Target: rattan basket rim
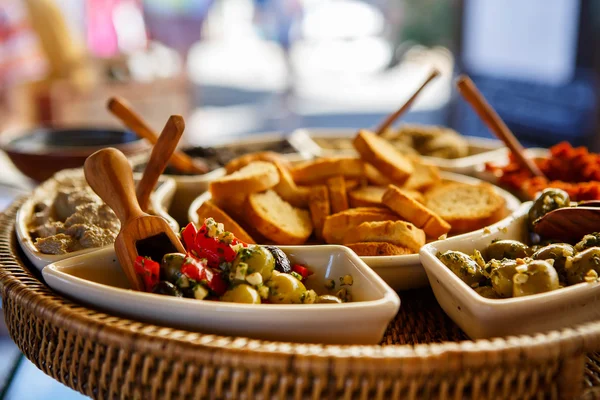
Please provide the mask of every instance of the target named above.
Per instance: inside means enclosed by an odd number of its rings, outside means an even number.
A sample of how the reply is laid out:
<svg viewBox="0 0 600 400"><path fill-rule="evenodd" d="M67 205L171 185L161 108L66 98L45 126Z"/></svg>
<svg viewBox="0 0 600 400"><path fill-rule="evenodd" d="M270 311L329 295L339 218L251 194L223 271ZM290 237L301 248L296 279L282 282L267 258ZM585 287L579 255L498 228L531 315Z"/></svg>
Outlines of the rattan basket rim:
<svg viewBox="0 0 600 400"><path fill-rule="evenodd" d="M77 304L52 292L29 271L18 252L18 244L14 234L15 214L25 199L21 198L13 203L0 217L0 291L5 309L15 303L43 320L94 341L130 348L142 353L194 359L209 357L214 361L233 365L266 366L287 365L293 361L297 367L302 368L302 360L309 357L311 369L319 362L325 368L331 367L331 363L345 363L346 367L354 372L372 372L387 370L392 366L400 368L410 374L428 372L453 370L459 365L463 367L480 367L487 364L512 364L524 361L560 359L598 350L600 346L600 321L530 336L526 335L495 339L410 345L361 346L351 345L328 345L274 342L193 332L154 325L109 315ZM358 358L362 359L360 363L348 362Z"/></svg>

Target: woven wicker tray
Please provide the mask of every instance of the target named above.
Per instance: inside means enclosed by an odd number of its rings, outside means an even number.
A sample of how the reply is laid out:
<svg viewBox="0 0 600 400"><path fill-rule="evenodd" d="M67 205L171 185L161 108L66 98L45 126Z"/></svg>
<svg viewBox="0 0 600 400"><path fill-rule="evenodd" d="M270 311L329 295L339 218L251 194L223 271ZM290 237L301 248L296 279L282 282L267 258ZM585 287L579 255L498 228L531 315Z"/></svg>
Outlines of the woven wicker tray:
<svg viewBox="0 0 600 400"><path fill-rule="evenodd" d="M48 289L25 261L14 235L15 214L22 201L16 201L0 218L0 290L6 322L11 336L24 354L47 375L82 393L95 398L171 399L218 398L266 399L270 398L319 399L342 398L379 399L401 398L412 399L448 398L461 399L535 398L539 399L600 398L600 355L594 352L600 350L600 322L538 335L474 341L468 340L456 325L443 313L429 289L401 293L401 311L390 325L380 346L334 346L279 343L202 334L146 324L109 315L73 303Z"/></svg>

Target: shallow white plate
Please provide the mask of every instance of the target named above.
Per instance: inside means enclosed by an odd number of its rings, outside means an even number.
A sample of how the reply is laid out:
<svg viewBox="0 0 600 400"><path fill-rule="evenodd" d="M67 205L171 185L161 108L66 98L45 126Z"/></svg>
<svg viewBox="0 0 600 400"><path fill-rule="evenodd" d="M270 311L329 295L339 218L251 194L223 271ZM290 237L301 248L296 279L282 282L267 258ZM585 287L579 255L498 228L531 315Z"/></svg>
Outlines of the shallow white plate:
<svg viewBox="0 0 600 400"><path fill-rule="evenodd" d="M446 159L435 157L422 156L423 160L430 164L434 165L445 171L469 175L475 175L476 167L484 164L489 161L504 160L508 158L508 152L501 142L497 140L474 137L466 137L471 150L474 154L466 157L455 159ZM325 149L319 146L312 138L331 139L352 139L356 134L357 130L343 129L313 128L315 129L300 129L293 132L288 139L292 145L302 152L308 153L314 156L323 156L343 153L356 154L354 150L337 150Z"/></svg>
<svg viewBox="0 0 600 400"><path fill-rule="evenodd" d="M233 336L242 336L267 340L338 344L376 344L380 342L388 324L398 312L400 300L397 294L350 250L342 246L291 246L281 248L293 262L305 264L315 273L307 280L307 286L322 293L326 279L334 279L337 283L342 275L351 274L355 281L349 288L354 302L339 304L286 305L265 304L255 305L185 299L130 290L113 249L107 248L52 264L43 269L42 273L45 280L50 287L68 297L85 304L118 315L142 321L203 332Z"/></svg>
<svg viewBox="0 0 600 400"><path fill-rule="evenodd" d="M48 264L67 258L91 252L97 250L96 248L85 249L62 255L53 255L41 253L35 246L29 234L28 223L32 214L33 207L40 197L46 195L46 192L34 191L32 195L19 209L16 216L16 224L15 229L19 243L29 261L40 271ZM171 227L176 231L179 231L179 225L168 213L176 188L175 182L171 179L164 177L160 177L157 189L152 193L150 201L152 209L160 216L166 219ZM141 179L141 174L135 174L136 180Z"/></svg>
<svg viewBox="0 0 600 400"><path fill-rule="evenodd" d="M376 256L360 257L366 264L372 268L394 289L398 291L423 287L428 285L428 281L427 276L421 264L418 253L409 255L391 256ZM196 212L203 203L211 198L210 192L205 192L193 201L188 212L188 220L193 222L199 226L198 216ZM506 200L506 204L507 210L511 213L518 209L521 203L516 197L504 190L494 186L494 190ZM442 171L441 176L444 180L459 182L476 185L482 182L478 179L462 175Z"/></svg>
<svg viewBox="0 0 600 400"><path fill-rule="evenodd" d="M442 241L433 242L423 247L420 252L422 262L436 298L443 309L463 331L473 339L529 334L562 328L600 319L600 283L582 283L549 292L517 298L501 299L489 299L482 297L460 279L437 258L436 254L449 250L455 250L470 254L476 249L481 251L496 239L526 240L528 235L526 224L528 212L532 202L523 204L515 214L491 226L486 230L481 230Z"/></svg>

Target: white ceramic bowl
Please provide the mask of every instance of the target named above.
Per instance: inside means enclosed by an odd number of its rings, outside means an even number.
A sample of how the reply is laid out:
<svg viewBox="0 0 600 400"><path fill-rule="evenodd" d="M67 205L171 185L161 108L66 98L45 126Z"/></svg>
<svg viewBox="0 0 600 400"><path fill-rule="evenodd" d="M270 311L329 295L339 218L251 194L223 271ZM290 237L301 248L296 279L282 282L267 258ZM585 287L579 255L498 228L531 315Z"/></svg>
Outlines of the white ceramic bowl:
<svg viewBox="0 0 600 400"><path fill-rule="evenodd" d="M445 171L469 175L475 175L476 167L482 165L489 161L504 160L508 158L508 152L501 142L497 140L474 137L466 137L473 155L456 159L446 159L435 157L422 156L423 160L430 164L434 165ZM312 138L329 139L352 139L356 134L357 130L347 129L337 129L315 128L313 129L300 129L293 132L288 139L292 145L302 152L310 154L316 157L343 153L356 154L354 150L337 150L325 149L319 146Z"/></svg>
<svg viewBox="0 0 600 400"><path fill-rule="evenodd" d="M394 289L400 291L428 286L428 280L425 272L421 264L418 253L409 255L389 256L372 256L360 257L364 262L376 272ZM188 211L188 220L199 225L198 216L196 212L203 203L211 198L210 192L205 192L193 201ZM466 183L475 185L481 183L479 179L457 174L442 171L441 176L444 180ZM518 209L521 203L518 199L506 191L495 186L494 190L506 200L506 206L509 212L513 212Z"/></svg>
<svg viewBox="0 0 600 400"><path fill-rule="evenodd" d="M289 256L291 261L308 265L314 273L307 281L307 286L321 292L326 279L336 279L346 274L352 274L354 282L350 289L354 302L339 304L285 305L266 304L254 305L184 299L130 290L113 249L107 248L52 264L43 269L42 274L48 285L55 290L72 299L107 312L142 321L207 333L248 337L267 340L338 344L376 344L380 342L388 324L398 312L400 300L397 294L350 250L341 246L292 246L280 248Z"/></svg>
<svg viewBox="0 0 600 400"><path fill-rule="evenodd" d="M527 222L527 214L532 203L528 202L523 204L519 210L511 216L491 226L486 230L482 230L425 245L420 251L421 259L436 298L442 308L463 331L473 339L529 334L557 329L595 320L600 319L600 283L582 283L549 292L517 298L501 299L489 299L482 297L460 279L437 258L436 254L449 250L461 251L471 255L474 249L481 251L496 239L526 240L528 236Z"/></svg>
<svg viewBox="0 0 600 400"><path fill-rule="evenodd" d="M96 248L85 249L61 255L53 255L41 253L35 246L29 234L28 226L28 222L32 214L33 207L40 197L45 195L46 192L34 191L32 195L19 209L16 216L16 232L19 243L27 258L39 271L49 264L67 258L91 252L97 250ZM152 194L150 200L152 209L156 211L156 214L166 219L171 227L176 231L179 231L179 225L168 213L176 188L175 182L171 179L164 177L160 177L158 187ZM141 178L141 174L135 174L136 182Z"/></svg>

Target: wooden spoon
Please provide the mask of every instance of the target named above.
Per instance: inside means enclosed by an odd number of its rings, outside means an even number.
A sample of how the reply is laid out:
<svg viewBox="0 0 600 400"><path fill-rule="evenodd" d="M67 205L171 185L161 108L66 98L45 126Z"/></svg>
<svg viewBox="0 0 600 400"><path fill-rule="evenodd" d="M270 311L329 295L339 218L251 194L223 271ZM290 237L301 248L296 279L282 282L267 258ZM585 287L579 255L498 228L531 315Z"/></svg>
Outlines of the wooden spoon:
<svg viewBox="0 0 600 400"><path fill-rule="evenodd" d="M535 224L533 228L534 232L545 238L563 240L567 242L575 242L580 240L587 234L595 232L600 232L600 201L589 201L580 203L577 207L565 207L554 210L541 217Z"/></svg>
<svg viewBox="0 0 600 400"><path fill-rule="evenodd" d="M433 69L425 81L421 85L405 103L396 111L388 116L384 121L376 130L376 134L379 135L383 134L392 124L410 108L418 96L426 86L440 74L439 70Z"/></svg>
<svg viewBox="0 0 600 400"><path fill-rule="evenodd" d="M175 252L185 253L185 249L175 233L163 218L144 213L140 208L136 198L132 171L127 159L119 150L112 148L105 148L94 153L85 160L84 169L86 179L90 186L115 213L121 223L121 229L115 241L114 248L120 263L133 289L138 290L144 290L143 282L134 269L134 261L138 255L147 256L160 263L164 254Z"/></svg>
<svg viewBox="0 0 600 400"><path fill-rule="evenodd" d="M150 157L144 171L142 178L138 184L136 192L138 201L140 208L144 211L148 211L150 196L160 176L164 171L185 129L185 124L183 118L178 115L173 115L168 120L153 149Z"/></svg>
<svg viewBox="0 0 600 400"><path fill-rule="evenodd" d="M514 135L496 112L486 100L470 78L462 74L457 80L457 86L458 90L467 102L469 103L480 118L497 137L502 140L515 156L518 162L534 176L545 177L542 172L535 163L524 155L524 149Z"/></svg>
<svg viewBox="0 0 600 400"><path fill-rule="evenodd" d="M151 144L155 145L158 140L158 136L128 104L122 99L118 97L113 97L108 100L107 106L108 110L119 119L130 129L141 138L148 140ZM172 155L169 161L175 168L185 173L200 174L206 174L209 170L208 166L200 160L194 159L180 151L175 151Z"/></svg>

